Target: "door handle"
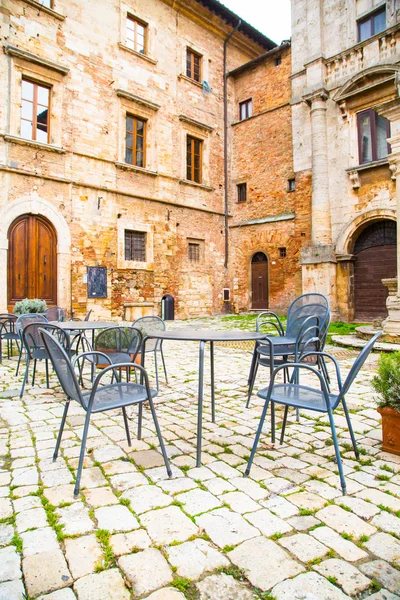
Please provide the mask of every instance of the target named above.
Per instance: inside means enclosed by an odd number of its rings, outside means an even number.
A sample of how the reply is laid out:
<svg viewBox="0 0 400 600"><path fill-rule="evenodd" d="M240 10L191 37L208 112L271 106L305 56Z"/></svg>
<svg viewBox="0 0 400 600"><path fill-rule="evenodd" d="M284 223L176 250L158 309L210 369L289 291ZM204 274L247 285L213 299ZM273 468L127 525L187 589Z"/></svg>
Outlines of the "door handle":
<svg viewBox="0 0 400 600"><path fill-rule="evenodd" d="M44 256L44 265L48 264L47 263L47 258L45 254Z"/></svg>
<svg viewBox="0 0 400 600"><path fill-rule="evenodd" d="M18 272L18 279L20 282L20 274Z"/></svg>

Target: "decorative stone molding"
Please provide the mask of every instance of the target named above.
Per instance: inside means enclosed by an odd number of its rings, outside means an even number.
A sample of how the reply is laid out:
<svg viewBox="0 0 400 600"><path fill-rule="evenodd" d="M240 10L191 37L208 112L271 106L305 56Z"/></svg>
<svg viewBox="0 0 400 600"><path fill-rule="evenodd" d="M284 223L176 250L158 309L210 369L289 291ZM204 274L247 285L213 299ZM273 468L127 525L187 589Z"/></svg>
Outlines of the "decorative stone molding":
<svg viewBox="0 0 400 600"><path fill-rule="evenodd" d="M315 245L303 247L301 251L300 264L304 265L308 264L331 263L336 263L337 261L336 255L332 244L325 245Z"/></svg>
<svg viewBox="0 0 400 600"><path fill-rule="evenodd" d="M360 188L361 184L358 170L356 169L352 170L349 170L348 173L353 189L357 189Z"/></svg>
<svg viewBox="0 0 400 600"><path fill-rule="evenodd" d="M388 158L384 158L376 161L373 161L363 164L352 167L346 170L349 176L351 182L354 189L358 189L361 185L359 174L361 171L365 171L379 167L386 166L386 165L391 169Z"/></svg>
<svg viewBox="0 0 400 600"><path fill-rule="evenodd" d="M57 72L63 75L67 75L69 72L69 68L44 58L38 56L26 51L8 44L4 48L5 53L9 55L46 68Z"/></svg>
<svg viewBox="0 0 400 600"><path fill-rule="evenodd" d="M319 89L312 92L303 96L303 100L310 106L312 107L313 102L320 100L321 101L325 101L329 98L329 94L325 88L319 88Z"/></svg>
<svg viewBox="0 0 400 600"><path fill-rule="evenodd" d="M183 185L187 185L197 187L203 189L207 191L214 191L215 189L214 187L201 183L196 183L196 182L184 179L179 179L179 184Z"/></svg>
<svg viewBox="0 0 400 600"><path fill-rule="evenodd" d="M154 59L146 55L136 51L128 47L124 44L120 43L118 43L118 45L121 49L130 53L139 58L143 59L152 64L155 65L157 64L157 60Z"/></svg>
<svg viewBox="0 0 400 600"><path fill-rule="evenodd" d="M179 114L179 120L187 124L198 128L208 132L213 132L214 128L206 124L181 114L180 116Z"/></svg>
<svg viewBox="0 0 400 600"><path fill-rule="evenodd" d="M65 16L59 13L53 9L45 6L41 3L35 0L23 0L25 3L39 10L54 17L59 20L63 21L65 20Z"/></svg>
<svg viewBox="0 0 400 600"><path fill-rule="evenodd" d="M333 99L335 102L339 103L344 100L349 99L391 81L393 82L393 91L397 90L395 83L397 74L400 70L400 66L391 64L381 64L362 70L362 66L350 80L349 80L334 94Z"/></svg>
<svg viewBox="0 0 400 600"><path fill-rule="evenodd" d="M336 256L341 255L350 255L352 252L355 235L358 229L363 225L377 221L387 219L396 221L396 210L385 208L381 209L377 209L366 211L344 226L339 234L336 243Z"/></svg>
<svg viewBox="0 0 400 600"><path fill-rule="evenodd" d="M148 169L127 163L119 162L114 162L115 166L120 169L123 170L129 171L133 171L154 177L158 177L159 173L155 171L152 171Z"/></svg>
<svg viewBox="0 0 400 600"><path fill-rule="evenodd" d="M65 149L59 146L54 145L27 139L16 136L6 134L2 136L5 141L12 143L29 146L61 154L67 153Z"/></svg>
<svg viewBox="0 0 400 600"><path fill-rule="evenodd" d="M152 110L157 111L159 110L161 106L153 102L135 95L127 91L120 89L116 89L116 93L118 97L121 97L128 100L145 107Z"/></svg>

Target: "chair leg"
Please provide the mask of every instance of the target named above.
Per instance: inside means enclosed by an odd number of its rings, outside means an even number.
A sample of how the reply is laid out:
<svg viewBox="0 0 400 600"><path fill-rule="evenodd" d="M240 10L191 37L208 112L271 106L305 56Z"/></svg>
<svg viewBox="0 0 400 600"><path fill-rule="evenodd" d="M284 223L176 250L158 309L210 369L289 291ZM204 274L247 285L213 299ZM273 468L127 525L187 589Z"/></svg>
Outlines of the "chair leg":
<svg viewBox="0 0 400 600"><path fill-rule="evenodd" d="M253 461L257 448L264 423L269 403L269 399L270 398L266 399L262 413L257 431L253 445L251 453L244 475L246 478L250 473L250 471Z"/></svg>
<svg viewBox="0 0 400 600"><path fill-rule="evenodd" d="M155 349L154 354L155 367L156 379L156 385L157 393L159 390L159 382L158 369L157 352Z"/></svg>
<svg viewBox="0 0 400 600"><path fill-rule="evenodd" d="M171 477L172 473L169 462L161 432L158 421L153 401L151 397L147 400L149 400L150 407L159 442L161 450L165 464L168 476Z"/></svg>
<svg viewBox="0 0 400 600"><path fill-rule="evenodd" d="M24 377L20 393L20 398L22 398L24 391L25 386L28 379L29 371L29 367L30 361L27 355L26 364L26 368Z"/></svg>
<svg viewBox="0 0 400 600"><path fill-rule="evenodd" d="M130 447L131 445L131 438L129 430L129 425L125 407L122 407L123 416L124 420L125 428L128 444Z"/></svg>
<svg viewBox="0 0 400 600"><path fill-rule="evenodd" d="M271 402L271 442L274 443L275 443L275 403L273 402Z"/></svg>
<svg viewBox="0 0 400 600"><path fill-rule="evenodd" d="M160 351L162 360L164 373L165 375L166 382L168 385L168 378L167 373L165 360L162 347L162 342L160 346Z"/></svg>
<svg viewBox="0 0 400 600"><path fill-rule="evenodd" d="M143 407L142 403L139 403L138 412L138 422L137 439L140 440L141 440L142 432L142 419Z"/></svg>
<svg viewBox="0 0 400 600"><path fill-rule="evenodd" d="M20 365L23 349L21 344L21 348L19 350L19 354L17 366L15 375L18 376Z"/></svg>
<svg viewBox="0 0 400 600"><path fill-rule="evenodd" d="M58 456L58 454L61 442L63 432L66 420L69 407L70 401L71 400L67 399L65 405L63 414L57 439L55 449L53 455L53 462L55 462Z"/></svg>
<svg viewBox="0 0 400 600"><path fill-rule="evenodd" d="M340 453L336 432L332 411L328 411L328 413L331 429L337 463L340 479L343 495L346 495L346 485L344 476L342 463Z"/></svg>
<svg viewBox="0 0 400 600"><path fill-rule="evenodd" d="M258 360L257 360L254 367L252 372L252 376L251 380L249 384L248 397L246 405L246 408L250 407L249 406L252 393L258 369L258 364L259 366Z"/></svg>
<svg viewBox="0 0 400 600"><path fill-rule="evenodd" d="M37 361L38 360L34 359L33 369L32 380L32 386L34 386L35 381L36 367Z"/></svg>
<svg viewBox="0 0 400 600"><path fill-rule="evenodd" d="M49 374L48 361L49 360L45 359L45 363L46 377L46 387L49 388Z"/></svg>
<svg viewBox="0 0 400 600"><path fill-rule="evenodd" d="M74 491L74 498L77 498L79 494L81 476L83 465L87 438L90 421L91 412L90 414L89 410L86 414L82 440L78 467L77 474Z"/></svg>
<svg viewBox="0 0 400 600"><path fill-rule="evenodd" d="M248 385L249 387L253 377L253 372L256 364L257 362L257 341L254 347L250 369L248 377Z"/></svg>
<svg viewBox="0 0 400 600"><path fill-rule="evenodd" d="M283 421L280 439L280 443L281 445L283 444L285 431L287 421L288 411L289 406L287 405L286 404L285 408Z"/></svg>
<svg viewBox="0 0 400 600"><path fill-rule="evenodd" d="M349 431L352 442L353 447L356 458L359 459L359 453L354 433L351 422L350 417L345 399L342 400L345 415L348 426Z"/></svg>

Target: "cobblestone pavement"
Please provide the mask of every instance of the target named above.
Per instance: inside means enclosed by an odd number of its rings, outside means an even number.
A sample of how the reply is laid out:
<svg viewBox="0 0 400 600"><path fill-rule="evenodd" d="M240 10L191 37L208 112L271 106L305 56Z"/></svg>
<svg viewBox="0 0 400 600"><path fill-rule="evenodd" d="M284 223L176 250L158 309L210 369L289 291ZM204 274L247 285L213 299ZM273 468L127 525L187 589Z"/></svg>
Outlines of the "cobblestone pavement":
<svg viewBox="0 0 400 600"><path fill-rule="evenodd" d="M49 391L44 384L44 368L39 368L38 386L28 388L21 402L18 396L21 377L14 377L15 359L0 364L0 600L44 599L53 600L127 600L134 597L155 600L252 600L258 598L284 600L340 600L348 598L400 599L400 457L380 451L381 430L369 382L376 365L377 356L372 354L347 399L362 458L355 462L342 411L337 411L336 419L348 489L346 498L341 493L327 417L302 413L299 423L291 413L284 445L271 446L267 426L249 478L242 478L262 407L261 400L254 395L250 409L245 408L246 384L250 360L249 351L224 347L216 347L217 423L210 423L209 389L206 385L203 466L195 469L197 362L197 344L170 342L164 344L170 383L167 387L161 374L161 388L155 404L173 468L173 478L167 478L149 410L144 411L143 441L133 439L131 448L126 443L122 415L116 411L94 415L89 435L80 497L74 501L73 488L84 418L83 410L75 404L70 410L59 459L52 463L52 455L63 408L63 396L53 374ZM337 351L342 369L346 372L355 358L353 353ZM260 369L258 388L268 382L267 370ZM131 411L131 431L136 431L136 411Z"/></svg>

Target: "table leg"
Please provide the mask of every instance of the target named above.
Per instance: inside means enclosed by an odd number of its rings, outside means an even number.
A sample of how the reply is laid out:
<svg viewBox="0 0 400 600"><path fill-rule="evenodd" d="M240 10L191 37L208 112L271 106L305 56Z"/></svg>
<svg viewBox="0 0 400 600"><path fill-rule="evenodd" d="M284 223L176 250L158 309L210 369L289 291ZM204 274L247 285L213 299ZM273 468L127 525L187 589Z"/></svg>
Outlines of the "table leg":
<svg viewBox="0 0 400 600"><path fill-rule="evenodd" d="M93 383L94 379L95 369L95 365L94 361L92 361L91 368L91 380ZM94 351L95 343L95 329L92 329L92 348Z"/></svg>
<svg viewBox="0 0 400 600"><path fill-rule="evenodd" d="M203 399L203 390L204 368L204 356L205 342L200 340L199 351L199 370L198 393L198 411L197 434L197 451L196 466L199 467L201 466L201 458L202 436L202 421Z"/></svg>
<svg viewBox="0 0 400 600"><path fill-rule="evenodd" d="M215 393L214 372L214 342L210 340L210 353L211 375L211 408L212 422L215 423Z"/></svg>

